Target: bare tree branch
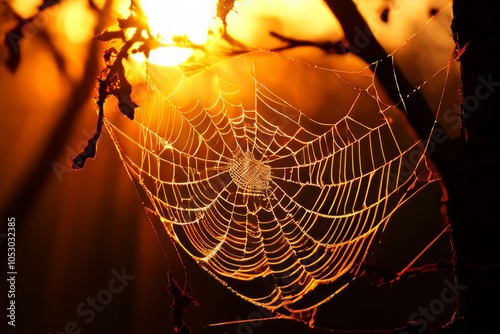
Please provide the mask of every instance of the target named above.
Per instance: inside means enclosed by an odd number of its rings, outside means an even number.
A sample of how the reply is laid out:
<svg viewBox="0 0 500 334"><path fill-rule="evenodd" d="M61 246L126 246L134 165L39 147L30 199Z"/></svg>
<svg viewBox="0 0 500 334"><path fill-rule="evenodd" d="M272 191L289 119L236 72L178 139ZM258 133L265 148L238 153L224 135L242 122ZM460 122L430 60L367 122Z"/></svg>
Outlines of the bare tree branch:
<svg viewBox="0 0 500 334"><path fill-rule="evenodd" d="M362 16L357 9L355 3L351 0L326 0L327 5L339 21L344 31L344 33L351 47L351 52L357 51L356 53L369 64L376 65L376 75L386 89L391 99L397 103L401 102L410 123L422 139L428 139L434 125L435 117L429 105L420 92L413 87L399 68L392 60L376 39L370 28ZM366 40L360 45L359 37L360 31Z"/></svg>

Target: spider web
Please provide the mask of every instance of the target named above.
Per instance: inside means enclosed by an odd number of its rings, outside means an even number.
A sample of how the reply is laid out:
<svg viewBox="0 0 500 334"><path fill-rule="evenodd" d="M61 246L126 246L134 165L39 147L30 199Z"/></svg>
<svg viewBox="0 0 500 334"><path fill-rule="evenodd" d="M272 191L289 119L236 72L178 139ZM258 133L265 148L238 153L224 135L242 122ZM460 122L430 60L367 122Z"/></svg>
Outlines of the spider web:
<svg viewBox="0 0 500 334"><path fill-rule="evenodd" d="M411 135L399 122L402 105L389 102L376 76L377 62L353 70L315 64L303 59L301 51L279 52L257 50L240 55L211 57L177 67L129 64L128 73L134 88L134 100L141 106L134 121L109 114L105 122L128 172L147 197L145 205L161 221L168 236L212 276L243 299L279 314L286 310L310 323L317 307L327 301L362 273L361 266L375 249L391 216L417 193L440 178L426 154L425 143ZM322 103L306 103L297 97L303 87L324 97ZM294 72L307 75L302 83L286 78ZM312 293L329 286L326 294ZM332 92L332 87L341 88L341 94ZM336 102L340 95L349 103ZM385 60L393 61L397 50Z"/></svg>

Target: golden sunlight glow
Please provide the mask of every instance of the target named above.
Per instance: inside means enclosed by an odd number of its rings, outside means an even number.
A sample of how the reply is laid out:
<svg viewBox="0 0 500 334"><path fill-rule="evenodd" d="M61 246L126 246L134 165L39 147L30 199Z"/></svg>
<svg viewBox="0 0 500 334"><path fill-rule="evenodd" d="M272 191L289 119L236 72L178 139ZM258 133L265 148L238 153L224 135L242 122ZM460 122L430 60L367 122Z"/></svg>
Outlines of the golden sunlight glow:
<svg viewBox="0 0 500 334"><path fill-rule="evenodd" d="M167 44L174 44L175 39L181 37L186 37L191 42L198 45L202 45L207 42L212 23L216 14L216 0L141 0L141 6L147 18L148 23L153 33L160 35L160 42ZM170 46L159 48L151 51L149 61L159 65L170 66L179 64L187 60L193 52L193 49L184 47Z"/></svg>
<svg viewBox="0 0 500 334"><path fill-rule="evenodd" d="M87 8L87 3L81 1L79 2L68 2L62 3L60 9L61 11L57 17L60 23L59 29L62 29L67 40L72 43L79 44L84 43L91 39L93 35L93 27L97 18Z"/></svg>

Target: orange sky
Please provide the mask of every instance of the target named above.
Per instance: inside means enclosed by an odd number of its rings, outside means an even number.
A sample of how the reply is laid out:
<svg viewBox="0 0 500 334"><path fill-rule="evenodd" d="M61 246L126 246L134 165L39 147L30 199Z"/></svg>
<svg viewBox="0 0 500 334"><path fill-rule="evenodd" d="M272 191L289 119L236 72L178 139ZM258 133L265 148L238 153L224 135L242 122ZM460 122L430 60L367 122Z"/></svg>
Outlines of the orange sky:
<svg viewBox="0 0 500 334"><path fill-rule="evenodd" d="M22 61L15 75L0 66L0 109L2 113L2 130L0 134L0 148L5 162L0 164L2 212L28 176L48 166L48 172L39 174L44 181L37 196L18 212L5 213L20 217L17 237L19 284L20 321L31 333L37 328L45 333L62 331L68 321L75 320L85 333L113 332L118 327L124 333L169 332L170 300L165 288L167 263L139 198L108 135L101 137L96 160L89 160L83 171L75 172L68 167L69 159L82 148L95 129L96 117L92 87L79 91L81 81L95 78L103 65L100 56L106 45L91 40L91 36L115 22L114 18L125 6L117 4L111 14L100 19L88 7L86 1L74 1L50 9L45 17L36 22L21 45ZM431 8L444 8L446 1L403 1L393 3L389 24L380 21L380 11L388 1L356 1L383 46L390 52L398 48L395 58L411 81L417 84L429 79L446 64L452 53L453 44L449 30L451 7L446 7L435 20L426 25ZM267 35L269 28L297 39L326 40L341 40L343 35L336 20L319 0L282 0L278 1L250 0L237 5L228 19L230 31L235 38L252 47L274 47L281 44ZM193 265L189 270L192 293L200 302L201 308L191 308L188 318L200 328L202 324L246 317L254 308L240 301L217 283L207 285L212 278ZM279 92L284 76L288 81L290 98L296 104L315 110L333 100L339 105L348 107L353 99L349 93L316 90L312 99L306 89L320 83L325 78L312 76L301 82L308 70L299 65L292 74L287 66L279 63L267 79ZM77 305L88 296L93 296L108 283L113 269L119 270L124 267L137 278L92 323L86 324L75 312ZM379 311L376 303L362 307L367 314L359 316L365 321L385 325L384 320L374 319L374 313L394 323L405 319L420 301L418 291L405 284L394 288L396 294L409 294L412 304L398 316L399 303L388 303L386 313ZM355 55L325 57L321 52L297 51L296 55L307 61L342 69L358 69L367 66ZM444 80L441 73L421 90L436 111ZM445 109L452 106L458 84L458 69L454 68L448 87ZM39 1L13 1L12 5L22 15L29 16ZM430 204L417 212L429 221L439 218L439 207ZM360 321L345 314L355 306L349 305L337 322L342 325L355 325ZM57 147L46 147L52 135L62 133L61 126L69 130L69 136L62 135ZM390 228L387 234L401 236L401 240L413 240L413 234ZM441 276L436 283L422 280L431 287L425 290L431 295L441 289ZM398 252L404 241L396 241L386 252ZM66 111L73 115L67 125L58 123ZM413 212L405 212L413 223L410 231L418 233L418 223L412 219ZM67 110L74 99L80 97L83 102L76 108ZM6 19L0 26L2 34L13 25ZM43 155L56 149L55 159L47 161ZM365 286L366 294L376 299L379 293ZM172 266L179 269L178 259L172 255ZM0 14L9 17L8 10L2 5ZM176 270L179 280L184 280L184 271ZM0 60L5 59L5 50L1 48ZM422 196L437 196L435 190ZM446 245L437 245L446 252ZM206 286L213 290L206 295ZM361 299L354 293L353 300Z"/></svg>

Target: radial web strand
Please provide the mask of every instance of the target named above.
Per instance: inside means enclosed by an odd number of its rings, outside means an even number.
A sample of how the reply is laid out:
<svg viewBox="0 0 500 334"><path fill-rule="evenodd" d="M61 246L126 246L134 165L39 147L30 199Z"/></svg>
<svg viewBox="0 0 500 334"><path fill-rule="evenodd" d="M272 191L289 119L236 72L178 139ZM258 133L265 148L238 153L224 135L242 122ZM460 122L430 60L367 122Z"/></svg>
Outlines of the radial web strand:
<svg viewBox="0 0 500 334"><path fill-rule="evenodd" d="M136 89L141 107L134 122L106 119L106 125L112 132L128 171L140 184L149 198L152 210L162 221L168 235L212 275L244 299L271 310L285 307L294 311L311 310L327 300L314 298L305 304L302 300L319 285L334 283L342 277L355 278L372 245L393 213L423 187L439 178L426 157L420 141L411 140L391 127L390 106L385 106L378 96L374 75L366 71L348 72L321 68L267 51L256 51L188 71L178 67L158 67L150 64L143 78L138 74ZM302 67L347 86L354 92L351 108L346 111L333 106L320 112L330 114L334 122L318 121L274 92L260 76L259 66L273 62L286 63L288 67ZM258 281L259 289L239 290L232 287L231 280L247 281L250 286ZM361 109L374 103L385 108L372 116L366 116ZM351 76L370 80L366 87L349 82ZM408 160L413 163L409 171Z"/></svg>
<svg viewBox="0 0 500 334"><path fill-rule="evenodd" d="M128 57L123 66L131 86L134 116L128 118L116 110L100 114L127 170L153 219L159 221L162 229L156 233L166 233L176 248L185 253L214 278L244 300L270 311L273 316L299 320L312 326L317 309L362 275L378 256L378 251L391 220L407 203L433 184L440 182L440 176L427 154L436 143L422 141L409 125L405 114L409 108L399 86L396 65L411 44L432 21L432 17L403 43L396 46L388 56L368 64L351 52L326 54L316 45L295 40L293 48L233 50L224 42L206 50L196 50L190 61L178 66L161 66ZM433 71L413 80L414 90L408 94L423 94L426 88L437 121L454 59L434 67ZM392 66L399 101L393 101L379 75L380 66ZM423 253L447 232L444 226L402 268L401 274L409 271ZM171 284L177 295L187 296L178 285ZM117 84L121 89L125 80L120 79Z"/></svg>

